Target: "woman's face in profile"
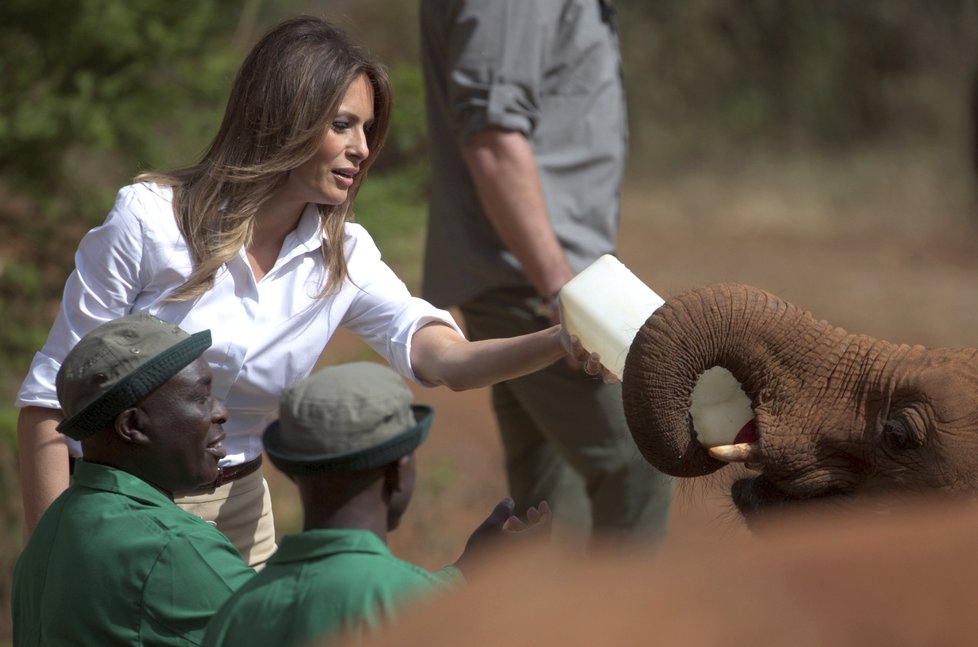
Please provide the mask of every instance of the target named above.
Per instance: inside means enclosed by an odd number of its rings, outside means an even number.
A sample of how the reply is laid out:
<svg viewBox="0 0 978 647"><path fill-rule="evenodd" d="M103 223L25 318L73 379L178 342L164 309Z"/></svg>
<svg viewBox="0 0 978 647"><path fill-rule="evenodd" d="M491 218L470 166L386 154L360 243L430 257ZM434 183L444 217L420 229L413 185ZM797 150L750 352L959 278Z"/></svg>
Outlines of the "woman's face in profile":
<svg viewBox="0 0 978 647"><path fill-rule="evenodd" d="M315 155L291 172L284 188L289 198L308 203L338 205L345 201L363 162L369 154L367 134L374 121L374 93L366 75L360 75L348 88L330 125L326 131Z"/></svg>

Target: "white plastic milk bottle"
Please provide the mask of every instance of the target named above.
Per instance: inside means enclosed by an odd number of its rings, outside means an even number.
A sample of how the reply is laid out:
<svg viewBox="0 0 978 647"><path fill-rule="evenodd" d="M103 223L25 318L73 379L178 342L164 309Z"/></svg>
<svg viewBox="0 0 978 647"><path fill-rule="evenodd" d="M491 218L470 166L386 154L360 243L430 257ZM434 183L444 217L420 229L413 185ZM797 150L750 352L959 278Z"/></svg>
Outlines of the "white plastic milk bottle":
<svg viewBox="0 0 978 647"><path fill-rule="evenodd" d="M622 378L626 355L637 332L664 301L616 258L610 254L602 256L571 280L560 290L559 299L563 324L570 334L578 337L586 350L599 354L603 365L618 378ZM691 396L690 412L699 442L706 447L730 444L744 425L753 419L750 401L733 375L723 367L714 367L701 374Z"/></svg>

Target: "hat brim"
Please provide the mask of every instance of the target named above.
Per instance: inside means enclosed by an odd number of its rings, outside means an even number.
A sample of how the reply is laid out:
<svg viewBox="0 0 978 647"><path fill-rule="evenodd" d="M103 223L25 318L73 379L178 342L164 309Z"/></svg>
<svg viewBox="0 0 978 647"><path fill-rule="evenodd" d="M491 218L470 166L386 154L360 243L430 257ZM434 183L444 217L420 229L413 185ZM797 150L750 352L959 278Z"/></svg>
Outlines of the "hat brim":
<svg viewBox="0 0 978 647"><path fill-rule="evenodd" d="M263 435L265 451L275 467L286 474L295 476L330 473L349 473L367 470L386 465L414 451L427 437L433 416L433 409L426 405L412 405L412 410L417 424L402 433L374 446L341 454L301 455L283 450L282 430L278 420L269 424Z"/></svg>
<svg viewBox="0 0 978 647"><path fill-rule="evenodd" d="M118 414L138 403L201 355L212 344L210 329L193 334L161 352L118 381L115 385L74 415L63 420L57 427L58 431L76 440L87 438L111 423Z"/></svg>

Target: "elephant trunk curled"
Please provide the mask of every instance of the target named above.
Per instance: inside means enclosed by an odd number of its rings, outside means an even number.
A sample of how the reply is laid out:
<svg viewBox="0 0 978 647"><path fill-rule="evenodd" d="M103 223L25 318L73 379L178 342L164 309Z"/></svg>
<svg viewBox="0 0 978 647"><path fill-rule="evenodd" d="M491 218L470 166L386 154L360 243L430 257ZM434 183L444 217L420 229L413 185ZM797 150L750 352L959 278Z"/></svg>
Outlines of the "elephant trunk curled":
<svg viewBox="0 0 978 647"><path fill-rule="evenodd" d="M675 476L699 476L713 472L726 464L713 458L697 440L689 413L690 397L700 375L708 369L718 366L727 369L741 384L755 409L760 401L770 396L769 374L783 352L797 352L799 344L825 343L836 334L825 322L815 321L808 313L766 292L746 285L727 283L698 288L669 299L653 313L636 335L627 356L622 379L624 408L629 428L638 447L647 461L662 471Z"/></svg>

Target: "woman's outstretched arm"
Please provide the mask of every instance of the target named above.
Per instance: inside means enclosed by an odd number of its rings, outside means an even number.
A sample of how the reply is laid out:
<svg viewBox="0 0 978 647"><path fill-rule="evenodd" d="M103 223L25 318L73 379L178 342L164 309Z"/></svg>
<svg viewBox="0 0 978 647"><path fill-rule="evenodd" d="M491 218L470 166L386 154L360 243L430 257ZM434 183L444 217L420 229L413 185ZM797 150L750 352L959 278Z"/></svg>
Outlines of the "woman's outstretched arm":
<svg viewBox="0 0 978 647"><path fill-rule="evenodd" d="M415 375L423 382L445 386L456 391L482 387L535 372L566 356L569 349L569 343L558 325L534 333L508 338L468 341L447 325L433 322L417 330L412 337L411 360Z"/></svg>

